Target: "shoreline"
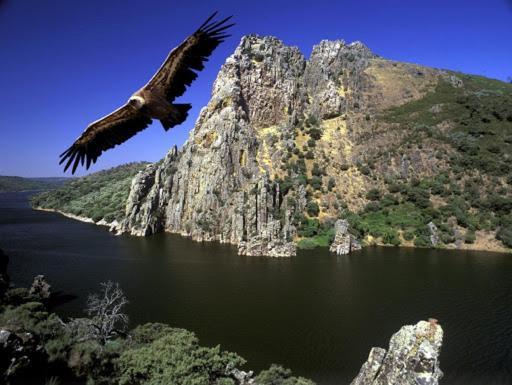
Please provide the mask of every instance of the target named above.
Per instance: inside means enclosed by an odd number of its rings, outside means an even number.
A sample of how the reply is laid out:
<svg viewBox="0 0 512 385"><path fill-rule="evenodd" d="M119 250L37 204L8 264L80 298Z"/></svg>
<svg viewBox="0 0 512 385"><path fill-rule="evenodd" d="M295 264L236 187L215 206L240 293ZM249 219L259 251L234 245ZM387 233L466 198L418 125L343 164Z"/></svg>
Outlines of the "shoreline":
<svg viewBox="0 0 512 385"><path fill-rule="evenodd" d="M447 250L454 251L475 251L496 253L503 254L512 254L512 250L502 249L489 249L469 247L456 248L452 245L441 247L419 247L408 245L393 246L385 244L374 243L363 246L363 248L366 248L374 246L381 247L417 249ZM90 218L76 215L55 209L49 209L40 207L30 206L33 210L57 213L69 218L83 222L109 228L109 231L116 235L121 235L116 232L118 223L116 222L109 223L103 220L95 222ZM164 233L178 235L190 239L195 242L208 242L215 241L205 239L199 240L195 239L191 236L177 232L164 231ZM219 241L217 242L230 244L231 243ZM297 247L297 251L302 250ZM133 236L139 236L138 234Z"/></svg>

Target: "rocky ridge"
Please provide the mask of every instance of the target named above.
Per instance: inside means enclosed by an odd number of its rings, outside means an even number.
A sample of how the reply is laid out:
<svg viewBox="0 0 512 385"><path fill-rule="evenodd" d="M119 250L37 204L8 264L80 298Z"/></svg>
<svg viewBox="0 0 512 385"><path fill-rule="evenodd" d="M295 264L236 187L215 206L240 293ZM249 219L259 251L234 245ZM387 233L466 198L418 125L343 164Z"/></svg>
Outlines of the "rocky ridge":
<svg viewBox="0 0 512 385"><path fill-rule="evenodd" d="M347 161L351 148L351 133L364 125L356 112L364 109L365 113L375 110L383 97L380 92L370 95L364 92L369 86L370 80L366 72L370 61L379 59L360 42L348 44L342 41L323 41L314 48L310 58L306 60L296 47L288 47L275 37L245 36L233 55L227 59L214 83L211 100L201 112L195 126L182 150L172 149L162 162L149 166L134 178L126 208L126 217L117 228L117 232L143 236L162 231L178 233L200 241L219 241L237 245L240 255L290 256L296 253L297 214L305 211L309 193L301 182L284 188L282 165L289 153L308 138L297 129L308 117L325 123L322 129L332 140L326 139L315 147L325 156L330 151L335 158L324 166L334 168ZM348 189L361 183L361 175L354 175L347 179Z"/></svg>
<svg viewBox="0 0 512 385"><path fill-rule="evenodd" d="M162 161L151 165L135 164L89 175L55 191L36 196L32 203L36 207L55 210L109 226L113 232L144 236L165 231L181 234L198 241L218 241L235 245L241 255L292 256L299 248L330 247L335 253L346 253L365 245L379 245L474 249L507 252L512 251L512 161L512 85L495 80L383 59L359 42L348 44L341 40L319 42L307 60L296 47L289 47L275 37L244 36L238 47L222 67L214 84L210 101L202 110L192 132L181 150L173 147Z"/></svg>

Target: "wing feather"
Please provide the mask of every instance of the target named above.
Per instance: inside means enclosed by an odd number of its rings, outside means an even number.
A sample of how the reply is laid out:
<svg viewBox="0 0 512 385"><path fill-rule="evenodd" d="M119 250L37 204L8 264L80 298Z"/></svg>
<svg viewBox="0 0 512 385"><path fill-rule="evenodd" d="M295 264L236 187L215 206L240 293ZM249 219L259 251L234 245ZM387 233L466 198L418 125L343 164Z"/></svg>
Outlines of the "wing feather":
<svg viewBox="0 0 512 385"><path fill-rule="evenodd" d="M200 71L204 68L204 64L217 46L229 36L223 32L235 24L226 24L227 21L231 19L231 16L219 21L211 21L217 15L214 13L191 35L177 47L172 50L160 68L157 72L144 88L154 90L161 89L170 103L184 93L186 89L197 77L196 71Z"/></svg>
<svg viewBox="0 0 512 385"><path fill-rule="evenodd" d="M90 124L86 129L72 145L60 155L60 160L59 164L66 162L64 169L65 172L72 164L72 173L74 174L79 164L85 165L88 170L92 162L94 164L101 153L124 142L139 132L145 129L151 122L151 118L145 115L138 109L130 104L126 104L108 115Z"/></svg>

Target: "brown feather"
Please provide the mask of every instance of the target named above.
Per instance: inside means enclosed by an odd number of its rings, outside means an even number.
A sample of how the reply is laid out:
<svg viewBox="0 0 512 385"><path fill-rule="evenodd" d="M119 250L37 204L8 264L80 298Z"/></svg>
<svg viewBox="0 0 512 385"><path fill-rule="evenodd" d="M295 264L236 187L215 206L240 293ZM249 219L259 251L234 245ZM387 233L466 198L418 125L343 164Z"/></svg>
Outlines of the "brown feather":
<svg viewBox="0 0 512 385"><path fill-rule="evenodd" d="M65 151L60 156L60 165L67 160L64 172L73 164L72 173L74 174L79 163L86 163L86 170L90 167L91 162L94 164L101 153L122 143L147 127L151 122L151 118L143 114L143 112L130 104L126 104L114 112L89 125L79 138Z"/></svg>
<svg viewBox="0 0 512 385"><path fill-rule="evenodd" d="M214 13L203 25L178 46L172 50L160 68L157 72L144 88L157 91L162 90L169 102L182 95L190 84L196 79L197 75L195 71L199 71L204 68L204 64L213 51L228 35L220 33L235 24L224 25L232 17L229 17L217 22L210 22L215 15Z"/></svg>

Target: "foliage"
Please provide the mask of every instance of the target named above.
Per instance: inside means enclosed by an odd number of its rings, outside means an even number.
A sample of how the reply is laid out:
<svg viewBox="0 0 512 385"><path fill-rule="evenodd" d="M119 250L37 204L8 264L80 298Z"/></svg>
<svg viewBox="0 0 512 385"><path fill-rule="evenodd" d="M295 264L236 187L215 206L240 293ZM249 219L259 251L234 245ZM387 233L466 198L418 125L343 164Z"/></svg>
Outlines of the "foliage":
<svg viewBox="0 0 512 385"><path fill-rule="evenodd" d="M376 201L380 199L381 198L381 194L379 189L373 188L369 190L366 195L366 198L372 201Z"/></svg>
<svg viewBox="0 0 512 385"><path fill-rule="evenodd" d="M307 203L306 210L309 216L314 217L318 216L318 215L320 211L318 204L314 201L311 201Z"/></svg>
<svg viewBox="0 0 512 385"><path fill-rule="evenodd" d="M187 330L179 329L169 329L163 335L151 342L138 347L128 349L122 353L118 360L119 374L119 384L191 384L227 384L222 380L230 380L230 370L246 363L238 354L222 351L219 346L211 348L201 347L196 336Z"/></svg>
<svg viewBox="0 0 512 385"><path fill-rule="evenodd" d="M108 170L97 172L70 182L55 190L38 194L32 198L32 206L56 210L63 212L90 218L96 221L104 219L108 222L121 219L124 214L125 203L127 199L133 177L148 164L141 162L139 163L132 163L116 167Z"/></svg>
<svg viewBox="0 0 512 385"><path fill-rule="evenodd" d="M259 385L314 385L313 381L300 377L293 377L291 371L282 367L274 364L268 369L260 372L255 379L255 383Z"/></svg>
<svg viewBox="0 0 512 385"><path fill-rule="evenodd" d="M0 368L3 372L2 379L11 384L24 384L35 379L47 378L49 383L58 383L56 375L63 376L72 383L82 383L102 385L132 384L147 385L153 384L200 385L235 385L235 370L245 364L245 360L235 353L224 351L218 346L212 347L202 347L193 332L157 323L150 323L138 326L126 335L122 334L115 338L108 332L108 338L98 334L83 334L74 329L98 323L97 317L119 314L126 300L117 284L106 283L99 294L88 297L88 312L92 318L79 318L66 323L55 314L48 311L43 303L30 301L26 296L14 296L2 298L0 317L2 328L24 336L24 346L19 357L0 355ZM314 385L309 380L292 376L290 371L274 365L269 370L260 372L261 384ZM21 305L7 302L8 298L26 299ZM12 289L24 294L29 291L19 289Z"/></svg>
<svg viewBox="0 0 512 385"><path fill-rule="evenodd" d="M26 178L14 176L0 176L0 192L11 192L33 190L48 190L57 188L61 186L71 180L71 178L62 178L58 177L52 178Z"/></svg>

